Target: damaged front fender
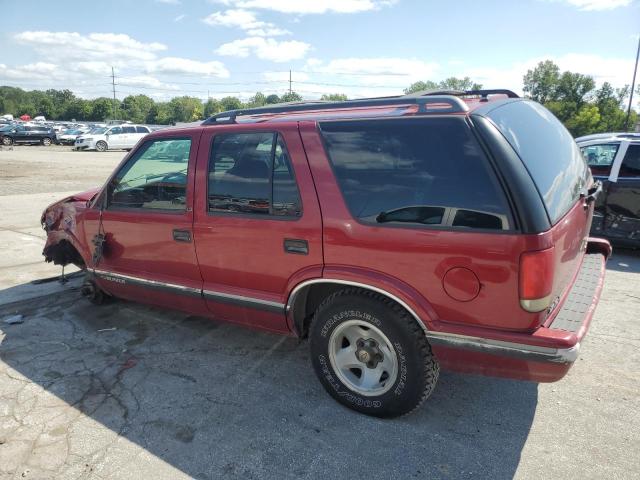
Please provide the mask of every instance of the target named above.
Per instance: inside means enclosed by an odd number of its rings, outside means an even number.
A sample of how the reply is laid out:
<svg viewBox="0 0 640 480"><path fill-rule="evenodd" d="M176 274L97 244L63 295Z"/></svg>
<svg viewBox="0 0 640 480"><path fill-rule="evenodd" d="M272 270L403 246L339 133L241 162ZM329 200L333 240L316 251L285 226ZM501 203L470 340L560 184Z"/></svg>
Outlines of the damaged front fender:
<svg viewBox="0 0 640 480"><path fill-rule="evenodd" d="M81 226L78 222L78 218L82 214L93 197L99 189L94 189L64 199L47 207L41 217L41 225L47 233L47 239L43 251L46 262L52 262L57 265L63 265L73 264L81 268L86 268L87 250L82 244Z"/></svg>

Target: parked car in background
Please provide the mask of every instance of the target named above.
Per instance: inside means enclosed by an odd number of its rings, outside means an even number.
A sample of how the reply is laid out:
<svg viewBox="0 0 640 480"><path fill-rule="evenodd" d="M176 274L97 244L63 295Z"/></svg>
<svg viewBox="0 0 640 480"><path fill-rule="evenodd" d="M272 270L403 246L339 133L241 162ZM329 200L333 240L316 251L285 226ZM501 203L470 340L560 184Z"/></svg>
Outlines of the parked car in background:
<svg viewBox="0 0 640 480"><path fill-rule="evenodd" d="M56 137L55 131L47 126L25 125L14 125L11 129L1 132L0 137L0 142L5 146L9 146L15 144L41 144L47 146L54 142Z"/></svg>
<svg viewBox="0 0 640 480"><path fill-rule="evenodd" d="M91 150L102 151L118 149L123 149L128 150L134 147L137 142L152 131L149 127L142 125L133 125L127 124L125 125L117 125L106 127L98 128L80 136L74 141L74 149L79 150Z"/></svg>
<svg viewBox="0 0 640 480"><path fill-rule="evenodd" d="M73 145L78 137L86 133L86 131L75 129L69 129L61 132L62 133L57 133L56 138L56 143L63 145Z"/></svg>
<svg viewBox="0 0 640 480"><path fill-rule="evenodd" d="M606 133L580 137L576 140L595 178L603 183L603 194L596 204L593 222L591 230L593 234L603 236L622 246L640 247L640 133Z"/></svg>
<svg viewBox="0 0 640 480"><path fill-rule="evenodd" d="M56 264L74 263L87 273L82 293L98 304L106 295L144 302L310 340L310 360L321 384L337 401L360 412L381 417L399 416L415 410L433 391L441 367L456 371L546 382L562 379L576 359L598 301L611 248L607 241L588 237L594 205L600 191L570 133L548 110L509 91L438 92L340 102L288 104L221 113L194 127L159 130L142 139L102 186L61 200L45 209L40 221L47 233L44 258Z"/></svg>

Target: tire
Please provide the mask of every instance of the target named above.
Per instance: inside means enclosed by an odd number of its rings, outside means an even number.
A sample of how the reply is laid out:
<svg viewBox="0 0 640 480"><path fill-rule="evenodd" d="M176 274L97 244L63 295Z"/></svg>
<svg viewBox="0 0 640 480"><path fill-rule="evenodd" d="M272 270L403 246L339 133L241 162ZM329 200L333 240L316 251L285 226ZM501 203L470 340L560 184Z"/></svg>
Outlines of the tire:
<svg viewBox="0 0 640 480"><path fill-rule="evenodd" d="M355 288L350 288L336 292L323 301L314 314L310 332L310 344L312 364L317 376L325 389L335 400L352 409L371 416L391 418L407 414L418 408L432 393L439 375L439 365L433 354L421 326L403 308L385 297L372 292Z"/></svg>
<svg viewBox="0 0 640 480"><path fill-rule="evenodd" d="M46 137L41 140L42 145L46 146L50 146L52 142L51 138L47 137Z"/></svg>
<svg viewBox="0 0 640 480"><path fill-rule="evenodd" d="M96 151L101 152L103 152L107 150L108 148L107 143L103 141L98 141L96 144Z"/></svg>
<svg viewBox="0 0 640 480"><path fill-rule="evenodd" d="M2 137L2 145L7 146L11 146L13 143L13 139L10 137L4 136L6 137Z"/></svg>

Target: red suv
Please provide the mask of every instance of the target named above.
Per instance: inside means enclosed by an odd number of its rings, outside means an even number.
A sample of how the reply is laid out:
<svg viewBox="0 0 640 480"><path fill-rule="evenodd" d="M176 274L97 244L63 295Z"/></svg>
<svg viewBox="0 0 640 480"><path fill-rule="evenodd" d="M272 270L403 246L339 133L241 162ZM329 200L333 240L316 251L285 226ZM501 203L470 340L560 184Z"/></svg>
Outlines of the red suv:
<svg viewBox="0 0 640 480"><path fill-rule="evenodd" d="M220 113L196 127L161 130L145 137L123 161L103 187L67 198L48 207L41 218L49 237L43 252L48 262L78 265L88 273L83 292L98 304L106 296L125 298L298 337L309 337L313 367L327 392L344 405L374 416L389 417L408 413L420 405L433 391L440 368L544 382L562 379L576 359L600 295L610 244L588 237L595 199L600 191L571 135L547 109L503 89L462 92L432 92L396 97L329 103L290 104Z"/></svg>

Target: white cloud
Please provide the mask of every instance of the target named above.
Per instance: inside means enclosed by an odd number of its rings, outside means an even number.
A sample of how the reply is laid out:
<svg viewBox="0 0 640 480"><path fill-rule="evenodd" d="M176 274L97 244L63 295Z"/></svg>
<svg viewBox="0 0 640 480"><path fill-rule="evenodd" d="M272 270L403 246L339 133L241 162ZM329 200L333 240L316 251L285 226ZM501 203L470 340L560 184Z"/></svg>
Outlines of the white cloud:
<svg viewBox="0 0 640 480"><path fill-rule="evenodd" d="M85 35L73 32L25 31L14 36L15 41L33 47L37 52L47 55L47 58L62 59L74 59L83 60L88 58L92 60L120 61L133 59L138 60L148 60L156 57L156 53L167 49L166 45L156 42L146 43L140 42L125 34L105 33L92 33Z"/></svg>
<svg viewBox="0 0 640 480"><path fill-rule="evenodd" d="M174 22L181 22L183 19L187 17L187 15L185 14L180 14L174 18Z"/></svg>
<svg viewBox="0 0 640 480"><path fill-rule="evenodd" d="M246 31L249 36L273 36L290 34L290 31L278 27L272 23L258 20L256 14L250 10L236 9L230 9L228 10L215 12L202 19L207 24L213 26L235 27Z"/></svg>
<svg viewBox="0 0 640 480"><path fill-rule="evenodd" d="M164 57L159 54L168 48L163 44L155 42L141 42L127 35L112 33L97 33L81 34L74 32L27 31L12 36L16 42L31 48L43 59L24 65L0 65L0 81L36 89L59 88L68 88L83 95L96 96L107 94L110 89L110 76L115 66L116 82L122 84L125 89L132 86L140 88L147 94L147 89L155 88L174 91L178 91L183 88L169 82L157 79L155 75L194 75L211 78L227 78L231 75L221 61L201 61L177 57Z"/></svg>
<svg viewBox="0 0 640 480"><path fill-rule="evenodd" d="M336 13L355 13L380 9L385 6L393 5L398 0L222 0L215 3L220 3L237 8L250 9L262 9L275 11L290 14L313 14Z"/></svg>
<svg viewBox="0 0 640 480"><path fill-rule="evenodd" d="M409 79L417 79L432 78L439 68L439 65L435 62L429 62L417 59L410 59L390 57L360 58L355 57L351 58L335 59L325 64L317 59L312 59L307 63L307 67L312 71L330 74L349 75L356 77L362 75L370 77L387 77L391 76L408 78Z"/></svg>
<svg viewBox="0 0 640 480"><path fill-rule="evenodd" d="M160 3L174 5L179 5L182 3L181 0L155 0L156 3Z"/></svg>
<svg viewBox="0 0 640 480"><path fill-rule="evenodd" d="M248 57L252 53L261 59L277 62L285 62L303 58L311 46L306 43L298 41L278 41L272 38L254 37L246 37L248 38L236 40L221 45L215 52L220 55L244 58Z"/></svg>
<svg viewBox="0 0 640 480"><path fill-rule="evenodd" d="M183 58L173 57L164 57L146 63L146 71L153 73L176 74L195 74L210 77L229 78L229 72L221 62L217 61L202 62Z"/></svg>
<svg viewBox="0 0 640 480"><path fill-rule="evenodd" d="M594 11L609 10L621 7L629 6L632 2L632 0L563 0L571 5L576 7L581 10L590 11Z"/></svg>

